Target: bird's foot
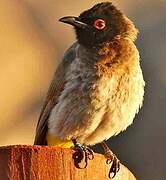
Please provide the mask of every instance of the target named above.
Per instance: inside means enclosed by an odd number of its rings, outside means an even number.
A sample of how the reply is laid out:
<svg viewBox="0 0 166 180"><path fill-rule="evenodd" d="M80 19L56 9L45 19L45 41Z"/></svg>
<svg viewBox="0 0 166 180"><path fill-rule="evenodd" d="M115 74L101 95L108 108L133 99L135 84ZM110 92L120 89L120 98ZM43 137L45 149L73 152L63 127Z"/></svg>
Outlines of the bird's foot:
<svg viewBox="0 0 166 180"><path fill-rule="evenodd" d="M110 153L109 151L106 155L105 153L106 160L107 158L106 163L110 165L111 163L111 167L109 173L109 178L114 178L119 170L120 170L120 162L118 158L117 158L115 154L114 155L110 149Z"/></svg>
<svg viewBox="0 0 166 180"><path fill-rule="evenodd" d="M80 169L82 169L86 168L88 164L88 160L92 160L94 157L94 155L93 150L86 146L80 144L76 142L72 142L74 143L74 150L77 152L74 152L73 157L75 166ZM82 161L84 164L81 168L80 164Z"/></svg>
<svg viewBox="0 0 166 180"><path fill-rule="evenodd" d="M104 149L105 153L104 155L107 160L106 161L107 164L111 166L110 169L109 173L109 177L110 179L115 177L117 173L120 169L120 162L118 158L116 156L107 145L104 141L102 144L102 145Z"/></svg>

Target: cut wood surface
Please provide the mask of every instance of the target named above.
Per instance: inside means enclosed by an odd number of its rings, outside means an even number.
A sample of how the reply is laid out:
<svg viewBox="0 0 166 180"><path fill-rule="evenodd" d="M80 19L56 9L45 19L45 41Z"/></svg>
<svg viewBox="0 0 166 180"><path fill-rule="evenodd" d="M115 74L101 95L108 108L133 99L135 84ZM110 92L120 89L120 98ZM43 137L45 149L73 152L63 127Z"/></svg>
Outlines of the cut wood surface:
<svg viewBox="0 0 166 180"><path fill-rule="evenodd" d="M108 180L109 165L106 164L106 161L103 155L95 153L94 156L95 156L93 160L88 161L88 166L84 169L79 169L75 167L72 157L74 151L70 149L66 149L57 147L39 146L16 145L12 146L0 147L0 180ZM126 167L121 164L121 167L115 178L112 180L137 180L134 176Z"/></svg>

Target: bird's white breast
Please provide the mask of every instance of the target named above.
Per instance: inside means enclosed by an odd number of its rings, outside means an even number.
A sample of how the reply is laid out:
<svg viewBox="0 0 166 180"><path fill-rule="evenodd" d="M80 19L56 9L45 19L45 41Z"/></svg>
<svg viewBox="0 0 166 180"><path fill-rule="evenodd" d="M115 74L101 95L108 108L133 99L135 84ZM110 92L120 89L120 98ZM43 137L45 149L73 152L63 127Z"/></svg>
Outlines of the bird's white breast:
<svg viewBox="0 0 166 180"><path fill-rule="evenodd" d="M119 70L119 73L112 73L112 75L103 75L99 77L96 76L95 70L92 66L88 66L88 60L80 58L79 51L79 44L77 47L77 55L75 59L71 64L69 69L66 75L66 83L64 89L58 99L58 102L53 109L50 116L48 125L50 133L58 137L64 139L76 138L82 143L91 144L95 144L111 137L126 129L133 121L134 117L142 103L144 91L144 83L141 70L139 64L137 64L133 72L132 76L124 73ZM82 52L84 55L87 52Z"/></svg>

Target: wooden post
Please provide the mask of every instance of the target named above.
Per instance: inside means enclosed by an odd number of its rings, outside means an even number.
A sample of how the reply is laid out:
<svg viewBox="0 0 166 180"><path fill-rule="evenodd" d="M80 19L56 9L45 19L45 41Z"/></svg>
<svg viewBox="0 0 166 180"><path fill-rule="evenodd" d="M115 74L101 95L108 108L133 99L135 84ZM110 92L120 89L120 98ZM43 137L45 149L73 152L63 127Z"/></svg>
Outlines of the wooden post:
<svg viewBox="0 0 166 180"><path fill-rule="evenodd" d="M57 148L59 147L36 146L16 145L14 146L0 147L0 179L3 180L108 180L109 165L106 164L106 161L103 155L97 154L95 152L95 156L93 160L90 160L86 169L77 169L74 165L72 157L73 153L73 150L69 149ZM115 180L135 180L134 176L126 167L121 164L120 170L114 179Z"/></svg>

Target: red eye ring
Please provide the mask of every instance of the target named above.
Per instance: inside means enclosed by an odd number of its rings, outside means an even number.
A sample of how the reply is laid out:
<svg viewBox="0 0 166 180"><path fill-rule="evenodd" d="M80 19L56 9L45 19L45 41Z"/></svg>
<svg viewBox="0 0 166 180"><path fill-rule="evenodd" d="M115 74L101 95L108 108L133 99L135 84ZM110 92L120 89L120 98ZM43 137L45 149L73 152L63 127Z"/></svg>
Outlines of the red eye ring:
<svg viewBox="0 0 166 180"><path fill-rule="evenodd" d="M95 20L93 25L96 29L101 30L105 28L106 26L106 24L104 20L102 19L99 19Z"/></svg>

